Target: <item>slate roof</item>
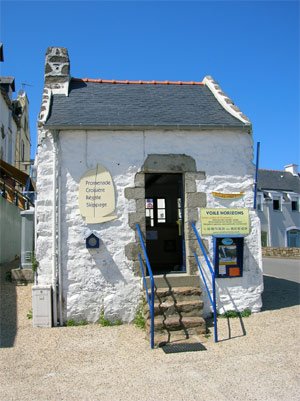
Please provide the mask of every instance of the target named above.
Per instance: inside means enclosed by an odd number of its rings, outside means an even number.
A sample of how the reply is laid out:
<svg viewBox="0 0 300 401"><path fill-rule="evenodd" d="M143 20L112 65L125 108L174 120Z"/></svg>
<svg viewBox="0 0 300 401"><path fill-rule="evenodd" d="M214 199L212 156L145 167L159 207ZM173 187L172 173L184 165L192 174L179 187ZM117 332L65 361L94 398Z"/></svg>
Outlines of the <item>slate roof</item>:
<svg viewBox="0 0 300 401"><path fill-rule="evenodd" d="M282 171L266 170L260 169L258 173L258 189L261 190L287 191L295 192L300 194L300 179L299 175L295 177L291 172Z"/></svg>
<svg viewBox="0 0 300 401"><path fill-rule="evenodd" d="M78 79L72 79L69 88L69 96L54 94L51 107L46 126L67 128L72 127L81 127L113 126L120 127L126 126L153 127L157 126L188 127L208 126L215 127L245 127L249 126L233 116L222 107L208 87L200 83L195 84L167 84L157 83L137 84L88 82Z"/></svg>

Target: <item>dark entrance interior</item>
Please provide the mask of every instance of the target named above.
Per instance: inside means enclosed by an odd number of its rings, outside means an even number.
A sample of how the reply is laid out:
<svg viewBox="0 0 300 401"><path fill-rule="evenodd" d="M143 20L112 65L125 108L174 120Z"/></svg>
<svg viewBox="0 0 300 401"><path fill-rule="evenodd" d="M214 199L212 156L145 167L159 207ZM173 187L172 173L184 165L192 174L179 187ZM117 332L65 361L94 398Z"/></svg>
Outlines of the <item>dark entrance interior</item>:
<svg viewBox="0 0 300 401"><path fill-rule="evenodd" d="M156 173L154 174L145 174L145 194L146 198L145 202L146 216L146 247L153 273L157 275L173 272L185 272L183 217L183 189L182 174L164 174Z"/></svg>

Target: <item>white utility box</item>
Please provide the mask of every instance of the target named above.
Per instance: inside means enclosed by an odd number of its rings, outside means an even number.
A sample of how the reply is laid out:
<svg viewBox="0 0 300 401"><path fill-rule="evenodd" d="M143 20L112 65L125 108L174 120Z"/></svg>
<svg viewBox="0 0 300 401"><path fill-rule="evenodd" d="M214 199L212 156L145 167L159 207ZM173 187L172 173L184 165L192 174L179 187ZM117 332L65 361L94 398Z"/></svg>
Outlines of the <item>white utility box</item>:
<svg viewBox="0 0 300 401"><path fill-rule="evenodd" d="M52 290L50 285L39 286L41 285L36 285L32 287L32 301L33 323L33 327L52 327L52 296L51 298Z"/></svg>

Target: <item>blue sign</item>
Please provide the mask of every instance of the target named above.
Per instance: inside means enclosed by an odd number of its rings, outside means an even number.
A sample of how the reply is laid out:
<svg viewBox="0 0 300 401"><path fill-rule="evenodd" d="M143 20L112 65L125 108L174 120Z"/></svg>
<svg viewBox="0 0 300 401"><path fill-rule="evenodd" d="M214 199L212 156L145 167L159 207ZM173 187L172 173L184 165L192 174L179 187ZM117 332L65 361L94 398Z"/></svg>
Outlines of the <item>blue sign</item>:
<svg viewBox="0 0 300 401"><path fill-rule="evenodd" d="M233 243L233 239L231 238L226 238L222 239L222 244L225 245L232 245Z"/></svg>

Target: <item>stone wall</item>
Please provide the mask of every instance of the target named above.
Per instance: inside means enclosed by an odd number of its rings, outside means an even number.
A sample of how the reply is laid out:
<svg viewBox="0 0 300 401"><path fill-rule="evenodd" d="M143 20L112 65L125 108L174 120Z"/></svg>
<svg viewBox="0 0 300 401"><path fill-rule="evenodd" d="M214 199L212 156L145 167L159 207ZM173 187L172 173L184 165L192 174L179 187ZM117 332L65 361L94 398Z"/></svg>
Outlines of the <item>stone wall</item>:
<svg viewBox="0 0 300 401"><path fill-rule="evenodd" d="M280 247L282 248L276 247L263 247L262 250L262 256L265 257L269 257L288 258L300 259L300 248L294 248Z"/></svg>

